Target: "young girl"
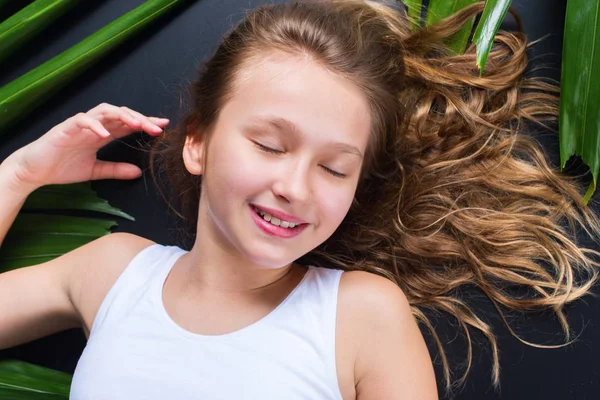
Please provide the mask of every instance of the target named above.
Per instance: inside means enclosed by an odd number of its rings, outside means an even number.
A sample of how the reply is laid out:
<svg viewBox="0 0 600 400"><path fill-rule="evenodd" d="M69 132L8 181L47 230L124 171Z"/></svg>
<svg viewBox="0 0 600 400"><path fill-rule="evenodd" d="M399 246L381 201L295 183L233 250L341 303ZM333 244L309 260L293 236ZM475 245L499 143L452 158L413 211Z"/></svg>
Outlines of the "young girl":
<svg viewBox="0 0 600 400"><path fill-rule="evenodd" d="M140 130L159 137L154 151L171 179L171 194L196 237L191 250L161 245L131 234L110 234L49 262L2 274L0 287L0 349L79 325L90 338L74 374L72 399L179 398L236 399L435 399L437 394L431 359L413 316L433 330L425 311L440 310L456 315L460 324L481 330L494 346L494 383L500 378L496 342L489 328L455 293L463 284L477 284L499 309L552 308L562 319L562 305L587 293L598 274L589 250L577 248L570 232L559 223L579 224L595 234L600 232L598 220L583 204L575 183L551 170L537 146L520 132L524 121L548 119L557 113L553 86L523 77L526 42L522 34L501 33L482 78L477 72L473 47L465 56L448 56L441 42L483 8L478 4L430 29L411 34L403 12L379 2L359 0L316 0L258 7L225 37L194 86L194 108L179 126L160 135L168 121L142 115L128 108L104 104L66 120L32 143L16 151L0 165L0 239L4 236L27 195L42 185L112 178L129 180L141 174L132 164L97 161L95 152L110 141ZM533 291L525 298L509 290L515 284ZM441 345L447 389L452 382Z"/></svg>

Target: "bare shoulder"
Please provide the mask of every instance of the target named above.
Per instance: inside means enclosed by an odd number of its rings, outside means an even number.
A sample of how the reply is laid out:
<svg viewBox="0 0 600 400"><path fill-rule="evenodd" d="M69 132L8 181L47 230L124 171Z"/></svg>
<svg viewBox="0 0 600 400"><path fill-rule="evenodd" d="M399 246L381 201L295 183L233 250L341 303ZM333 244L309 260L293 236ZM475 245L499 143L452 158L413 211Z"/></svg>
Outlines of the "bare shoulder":
<svg viewBox="0 0 600 400"><path fill-rule="evenodd" d="M402 290L393 282L383 277L373 273L364 271L347 271L342 274L340 282L340 290L349 294L354 294L354 291L358 291L364 295L368 295L368 299L374 300L381 299L387 300L388 296L392 296L403 303L408 307L408 302Z"/></svg>
<svg viewBox="0 0 600 400"><path fill-rule="evenodd" d="M389 399L411 398L428 399L437 399L437 391L434 372L430 356L405 294L395 283L381 276L366 271L349 271L342 274L338 297L338 312L347 322L347 328L355 336L354 343L355 355L354 372L357 400L384 398Z"/></svg>
<svg viewBox="0 0 600 400"><path fill-rule="evenodd" d="M97 312L104 298L117 279L135 256L145 248L156 243L151 240L129 233L120 232L104 236L71 252L72 265L78 265L71 270L68 283L69 296L81 319L84 330L87 335Z"/></svg>
<svg viewBox="0 0 600 400"><path fill-rule="evenodd" d="M401 289L390 280L376 274L364 271L347 271L342 274L340 284L338 300L342 306L352 310L355 317L355 323L363 327L367 325L388 324L390 317L404 322L412 321L413 317L407 298Z"/></svg>

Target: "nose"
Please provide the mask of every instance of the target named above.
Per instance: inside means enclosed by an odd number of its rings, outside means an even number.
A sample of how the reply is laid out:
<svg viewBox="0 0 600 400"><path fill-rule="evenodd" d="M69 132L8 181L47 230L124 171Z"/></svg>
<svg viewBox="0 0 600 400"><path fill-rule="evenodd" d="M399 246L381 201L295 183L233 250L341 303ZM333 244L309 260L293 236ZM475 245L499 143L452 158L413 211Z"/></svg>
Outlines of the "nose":
<svg viewBox="0 0 600 400"><path fill-rule="evenodd" d="M290 203L306 203L310 201L312 196L312 189L310 181L310 166L308 162L297 161L299 162L289 162L284 166L282 165L272 188L275 195L286 200Z"/></svg>

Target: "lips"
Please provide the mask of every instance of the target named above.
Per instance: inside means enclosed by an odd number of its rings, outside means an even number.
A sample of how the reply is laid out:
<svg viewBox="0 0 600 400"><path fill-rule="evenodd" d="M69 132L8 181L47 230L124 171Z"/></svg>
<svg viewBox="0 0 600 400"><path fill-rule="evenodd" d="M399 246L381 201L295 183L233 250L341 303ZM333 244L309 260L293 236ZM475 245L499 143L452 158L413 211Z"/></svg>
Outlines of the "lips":
<svg viewBox="0 0 600 400"><path fill-rule="evenodd" d="M256 204L251 204L251 206L256 208L263 212L271 215L272 216L285 221L295 223L296 225L308 223L301 219L291 215L285 213L281 211L262 206L254 205Z"/></svg>
<svg viewBox="0 0 600 400"><path fill-rule="evenodd" d="M282 238L291 238L296 236L300 234L308 225L307 223L302 223L293 228L284 228L280 226L273 225L265 220L257 213L252 205L249 206L251 215L256 225L265 233L271 236Z"/></svg>

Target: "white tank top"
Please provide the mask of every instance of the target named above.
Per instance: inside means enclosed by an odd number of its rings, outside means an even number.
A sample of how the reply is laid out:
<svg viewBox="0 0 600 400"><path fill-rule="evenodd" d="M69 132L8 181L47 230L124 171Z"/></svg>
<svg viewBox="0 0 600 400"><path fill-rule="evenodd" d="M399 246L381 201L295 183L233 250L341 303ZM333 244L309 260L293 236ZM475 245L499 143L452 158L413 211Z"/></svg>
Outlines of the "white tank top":
<svg viewBox="0 0 600 400"><path fill-rule="evenodd" d="M343 271L310 266L302 281L275 310L260 320L238 331L216 336L194 334L177 325L168 315L162 301L162 287L172 266L186 251L178 247L155 244L144 249L136 255L108 292L100 307L92 326L89 339L74 373L70 396L70 400L173 399L237 400L244 399L320 399L342 399L337 380L335 349L335 329L338 286Z"/></svg>

